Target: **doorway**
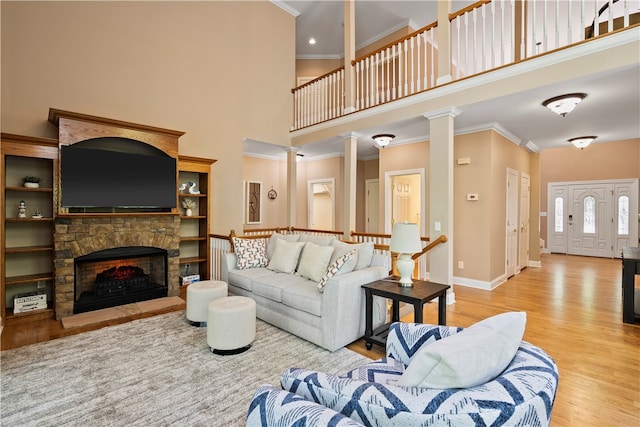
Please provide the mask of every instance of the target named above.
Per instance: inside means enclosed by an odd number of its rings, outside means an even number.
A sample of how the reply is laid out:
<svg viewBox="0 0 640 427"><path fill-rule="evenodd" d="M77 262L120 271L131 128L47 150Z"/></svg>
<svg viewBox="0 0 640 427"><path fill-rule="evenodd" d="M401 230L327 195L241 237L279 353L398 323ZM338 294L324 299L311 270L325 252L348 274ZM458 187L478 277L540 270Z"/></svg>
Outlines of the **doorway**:
<svg viewBox="0 0 640 427"><path fill-rule="evenodd" d="M512 169L507 169L506 210L506 277L509 278L517 273L518 255L518 172Z"/></svg>
<svg viewBox="0 0 640 427"><path fill-rule="evenodd" d="M379 179L367 179L365 182L365 189L366 193L365 206L366 218L365 231L368 233L380 233L379 226Z"/></svg>
<svg viewBox="0 0 640 427"><path fill-rule="evenodd" d="M385 173L385 233L390 234L394 223L406 221L412 223L418 223L421 235L425 235L425 188L424 184L425 180L425 169L414 169L412 170L393 171Z"/></svg>
<svg viewBox="0 0 640 427"><path fill-rule="evenodd" d="M314 180L308 181L308 227L312 229L323 230L334 230L335 222L335 205L334 178Z"/></svg>
<svg viewBox="0 0 640 427"><path fill-rule="evenodd" d="M550 183L548 191L548 225L547 235L550 252L599 257L620 257L624 246L638 247L638 179L625 180L591 181Z"/></svg>

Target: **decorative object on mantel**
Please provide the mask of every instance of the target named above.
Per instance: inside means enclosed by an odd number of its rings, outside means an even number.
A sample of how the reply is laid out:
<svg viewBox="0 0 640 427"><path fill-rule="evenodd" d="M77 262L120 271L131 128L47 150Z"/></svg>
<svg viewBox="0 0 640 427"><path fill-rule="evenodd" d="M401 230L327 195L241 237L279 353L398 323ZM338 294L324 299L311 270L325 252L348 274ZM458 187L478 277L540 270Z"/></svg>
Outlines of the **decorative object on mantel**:
<svg viewBox="0 0 640 427"><path fill-rule="evenodd" d="M267 195L269 199L274 200L277 198L277 192L271 186L271 190L270 190Z"/></svg>
<svg viewBox="0 0 640 427"><path fill-rule="evenodd" d="M40 178L35 176L27 176L23 178L23 183L24 187L29 188L39 188Z"/></svg>
<svg viewBox="0 0 640 427"><path fill-rule="evenodd" d="M26 218L26 204L24 200L21 200L19 203L18 216L20 218Z"/></svg>
<svg viewBox="0 0 640 427"><path fill-rule="evenodd" d="M188 186L189 184L189 194L200 194L200 191L196 189L196 183L192 181L189 181Z"/></svg>
<svg viewBox="0 0 640 427"><path fill-rule="evenodd" d="M182 183L179 188L180 189L178 189L180 193L183 193L185 191L187 187L187 183Z"/></svg>
<svg viewBox="0 0 640 427"><path fill-rule="evenodd" d="M33 215L32 213L32 218L38 219L43 217L40 211L36 208L34 211Z"/></svg>
<svg viewBox="0 0 640 427"><path fill-rule="evenodd" d="M187 198L183 200L182 201L182 206L185 210L185 215L188 216L192 216L193 212L191 211L196 207L196 203L191 199Z"/></svg>

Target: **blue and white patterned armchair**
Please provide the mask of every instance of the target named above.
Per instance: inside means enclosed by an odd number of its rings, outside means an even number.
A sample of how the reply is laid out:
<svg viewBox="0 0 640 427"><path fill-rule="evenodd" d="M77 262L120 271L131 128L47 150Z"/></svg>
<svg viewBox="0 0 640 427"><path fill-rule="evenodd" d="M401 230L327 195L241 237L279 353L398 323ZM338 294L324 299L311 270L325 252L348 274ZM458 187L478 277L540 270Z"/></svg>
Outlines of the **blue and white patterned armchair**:
<svg viewBox="0 0 640 427"><path fill-rule="evenodd" d="M419 348L434 341L460 332L462 328L421 324L393 323L390 329L386 347L387 357L358 368L342 376L295 368L285 371L281 377L282 388L331 409L367 426L515 426L545 426L549 424L558 383L558 373L557 366L553 359L541 349L529 343L522 341L511 363L497 378L482 385L464 389L438 389L400 386L395 384Z"/></svg>

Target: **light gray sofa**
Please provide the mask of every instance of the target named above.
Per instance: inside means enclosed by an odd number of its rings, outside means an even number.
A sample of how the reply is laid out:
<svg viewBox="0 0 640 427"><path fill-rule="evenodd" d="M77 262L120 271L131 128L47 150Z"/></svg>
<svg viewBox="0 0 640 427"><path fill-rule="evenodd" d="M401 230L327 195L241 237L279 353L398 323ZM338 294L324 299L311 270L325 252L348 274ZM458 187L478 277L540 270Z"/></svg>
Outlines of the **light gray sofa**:
<svg viewBox="0 0 640 427"><path fill-rule="evenodd" d="M255 267L246 265L246 253L237 247L244 242L234 240L235 253L226 253L222 267L222 279L227 282L230 294L249 297L257 301L257 318L333 352L362 337L365 329L365 300L362 285L387 277L389 272L388 257L374 253L372 243L351 245L332 238L304 235L279 235L275 232L270 239L262 239L262 243L253 238L250 249ZM353 262L354 271L343 270L329 278L324 277L324 288L319 289L317 277L310 279L300 274L314 275L305 272L303 259L318 261L320 252L329 253L325 246L335 246L331 260L327 267L336 266L336 258L345 258L347 250L351 256L357 249L357 260ZM285 246L291 250L291 240L299 240L297 247L302 246L296 262L295 271L290 272L274 271L274 264ZM374 327L380 326L386 319L386 304L384 299L375 297L374 302ZM255 253L266 250L266 260L255 261ZM243 265L238 269L239 256Z"/></svg>

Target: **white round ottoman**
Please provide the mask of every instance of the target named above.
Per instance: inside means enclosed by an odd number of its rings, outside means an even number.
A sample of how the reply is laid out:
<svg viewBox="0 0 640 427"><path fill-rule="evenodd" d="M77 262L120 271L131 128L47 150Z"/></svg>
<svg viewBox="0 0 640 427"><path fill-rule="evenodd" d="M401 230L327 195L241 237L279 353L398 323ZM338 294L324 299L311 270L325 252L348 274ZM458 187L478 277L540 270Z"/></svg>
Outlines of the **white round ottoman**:
<svg viewBox="0 0 640 427"><path fill-rule="evenodd" d="M206 326L208 311L208 304L215 299L226 297L228 293L228 287L226 282L214 280L206 280L195 282L188 285L187 290L186 317L190 324L194 326Z"/></svg>
<svg viewBox="0 0 640 427"><path fill-rule="evenodd" d="M207 332L207 342L213 353L224 355L240 353L249 349L255 338L256 332L256 304L254 300L250 298L241 296L230 296L225 298L217 299L209 303L208 309Z"/></svg>

